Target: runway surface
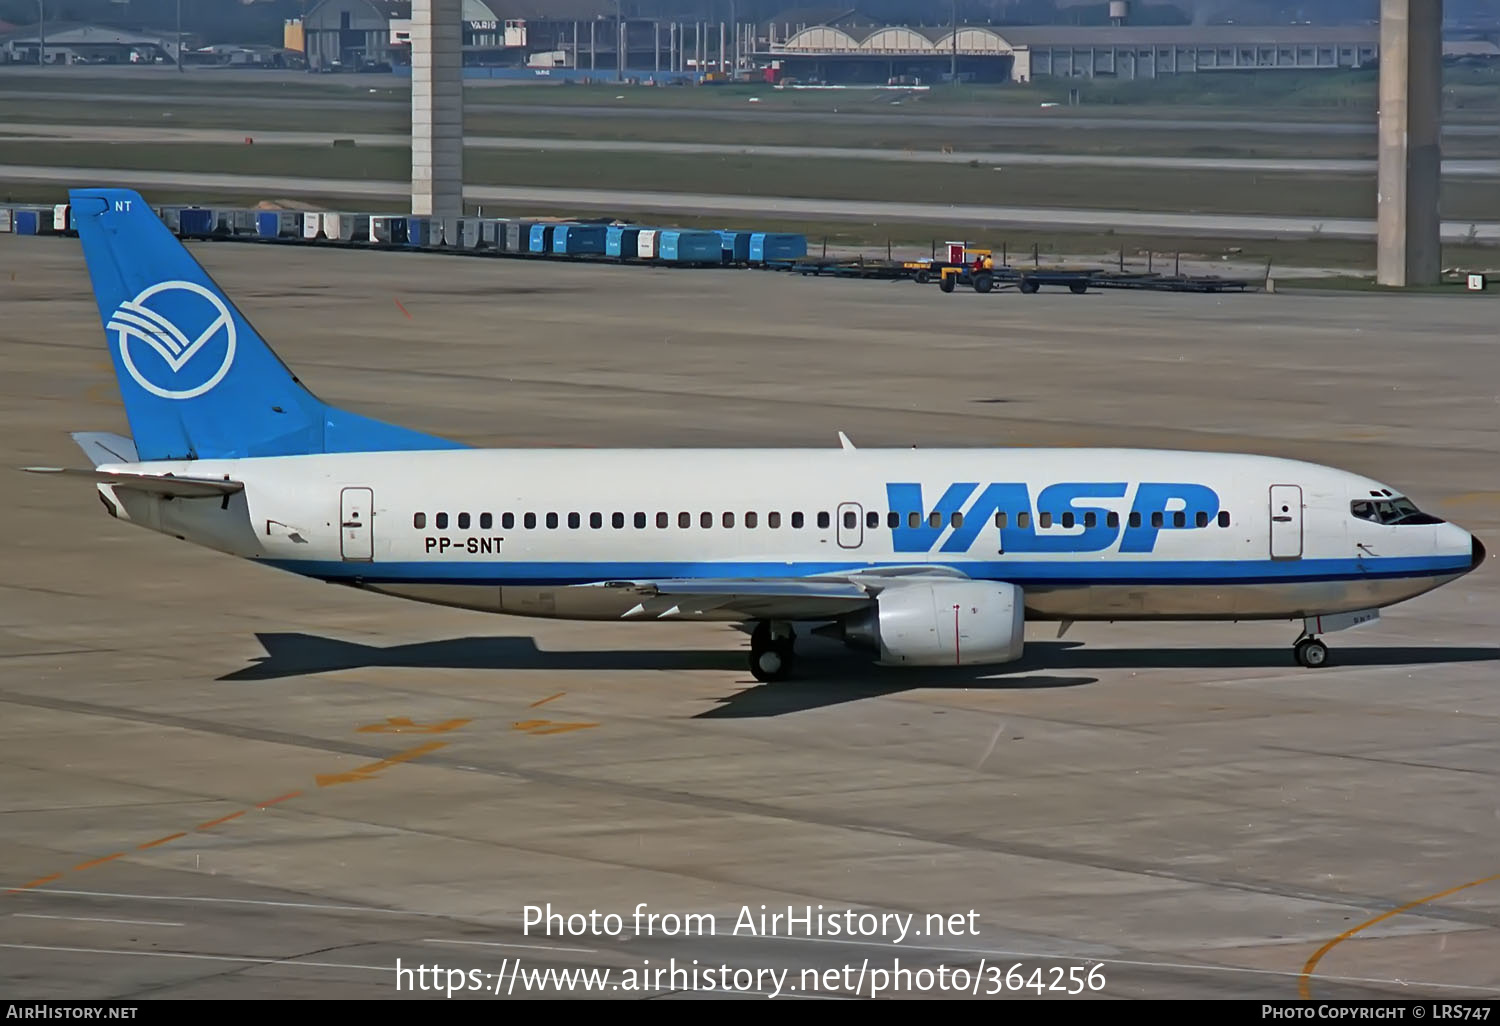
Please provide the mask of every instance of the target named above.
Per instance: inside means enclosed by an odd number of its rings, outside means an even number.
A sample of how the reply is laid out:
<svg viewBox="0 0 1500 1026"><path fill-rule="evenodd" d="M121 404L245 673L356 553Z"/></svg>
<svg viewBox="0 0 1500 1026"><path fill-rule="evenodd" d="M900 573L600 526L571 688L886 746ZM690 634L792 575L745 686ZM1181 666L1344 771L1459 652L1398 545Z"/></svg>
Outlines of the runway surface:
<svg viewBox="0 0 1500 1026"><path fill-rule="evenodd" d="M1282 173L1336 174L1374 174L1375 160L1337 159L1274 159L1154 157L1147 156L1033 153L1009 151L951 151L839 147L748 145L482 136L466 135L465 147L476 149L583 152L636 152L720 156L726 155L961 164L977 161L1013 165ZM410 147L410 136L400 134L286 131L241 131L206 129L153 129L149 138L143 139L138 128L95 125L39 125L21 122L0 122L0 137L9 144L30 141L79 141L169 144L188 143L243 145L248 138L261 145L331 145L335 139L347 139L361 147ZM1443 162L1443 174L1453 178L1500 177L1500 159L1450 159Z"/></svg>
<svg viewBox="0 0 1500 1026"><path fill-rule="evenodd" d="M552 209L790 217L838 221L886 221L1089 230L1120 229L1153 234L1217 238L1264 237L1374 239L1375 220L1264 215L1189 214L1046 207L1017 207L970 204L903 203L619 190L568 189L527 186L467 186L464 191L467 202L544 206ZM0 165L0 182L53 182L63 188L96 183L145 189L169 188L262 193L269 196L313 195L376 198L404 204L410 192L409 182L12 165ZM1500 240L1500 222L1445 221L1440 229L1445 242Z"/></svg>
<svg viewBox="0 0 1500 1026"><path fill-rule="evenodd" d="M744 669L746 638L713 624L564 624L446 611L283 576L109 519L88 484L11 472L0 583L0 986L11 998L434 997L397 988L397 962L475 972L490 992L532 969L598 968L609 996L704 993L705 979L664 979L662 990L608 991L629 969L789 969L781 994L867 993L872 971L1099 969L1105 997L1295 997L1310 957L1388 909L1474 883L1368 927L1326 950L1305 983L1315 997L1493 997L1500 993L1500 579L1493 565L1386 614L1380 626L1329 637L1334 661L1309 672L1292 665L1293 624L1079 625L1031 630L1026 661L985 675L880 671L829 642L803 645L803 679L758 687ZM484 446L1147 445L1260 452L1345 466L1407 489L1414 500L1486 537L1500 536L1494 298L1327 295L944 294L910 284L829 281L755 272L558 266L425 255L196 244L193 252L315 393L360 412ZM6 466L79 465L68 431L127 430L77 241L0 236L0 437ZM744 908L916 915L921 936L735 935ZM623 916L619 934L524 927L527 906ZM714 915L714 936L667 936L668 920L636 933L632 912ZM742 992L771 993L775 979L742 977Z"/></svg>
<svg viewBox="0 0 1500 1026"><path fill-rule="evenodd" d="M1222 117L1156 117L1133 114L1094 115L1061 107L1030 110L1007 106L1004 113L966 114L929 113L920 99L904 99L898 107L890 97L852 91L838 96L828 95L829 111L791 110L770 107L642 106L625 102L637 87L622 87L620 105L542 104L495 101L485 94L516 86L535 87L535 83L507 83L466 80L466 108L489 113L546 114L562 117L613 117L627 111L630 117L661 119L701 118L777 122L835 121L875 124L917 119L925 124L952 127L976 126L1030 128L1051 124L1059 128L1120 130L1130 128L1194 132L1237 132L1247 134L1335 135L1376 135L1376 121L1270 120L1246 118L1241 110L1227 109ZM154 98L173 105L230 107L279 108L291 102L327 110L410 108L406 96L390 99L368 93L408 92L409 80L377 76L352 76L343 85L351 92L366 92L366 96L309 95L302 91L286 98L239 94L195 92L191 94L152 90L149 76L130 78L131 99ZM40 89L26 91L29 100L117 102L121 92L48 90L43 79ZM1500 136L1500 124L1484 121L1445 123L1443 135L1472 137ZM260 73L241 76L240 83L275 86L270 76ZM193 80L211 88L209 75L195 75ZM306 85L307 76L299 75L283 80ZM6 72L0 71L0 86L6 82Z"/></svg>

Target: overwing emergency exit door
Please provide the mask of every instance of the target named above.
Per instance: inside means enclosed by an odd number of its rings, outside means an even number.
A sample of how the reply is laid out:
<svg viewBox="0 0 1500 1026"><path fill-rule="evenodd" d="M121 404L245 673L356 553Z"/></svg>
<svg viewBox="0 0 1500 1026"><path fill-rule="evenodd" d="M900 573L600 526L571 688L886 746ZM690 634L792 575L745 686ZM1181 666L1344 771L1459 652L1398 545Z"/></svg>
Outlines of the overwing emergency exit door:
<svg viewBox="0 0 1500 1026"><path fill-rule="evenodd" d="M1271 485L1270 490L1270 554L1273 559L1295 559L1301 557L1303 545L1303 516L1302 493L1300 486L1292 485Z"/></svg>
<svg viewBox="0 0 1500 1026"><path fill-rule="evenodd" d="M863 534L863 513L861 505L854 503L844 503L839 505L837 513L837 539L840 546L846 548L857 548L862 544Z"/></svg>
<svg viewBox="0 0 1500 1026"><path fill-rule="evenodd" d="M373 503L373 493L371 488L344 488L341 493L341 553L344 561L370 561L373 557L372 517Z"/></svg>

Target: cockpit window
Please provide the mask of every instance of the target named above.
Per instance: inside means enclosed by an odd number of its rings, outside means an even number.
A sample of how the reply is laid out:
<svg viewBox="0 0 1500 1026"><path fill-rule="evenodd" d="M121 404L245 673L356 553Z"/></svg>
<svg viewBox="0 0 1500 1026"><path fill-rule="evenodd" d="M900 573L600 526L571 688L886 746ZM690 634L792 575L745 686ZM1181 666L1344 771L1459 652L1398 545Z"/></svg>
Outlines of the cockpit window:
<svg viewBox="0 0 1500 1026"><path fill-rule="evenodd" d="M1428 525L1444 523L1441 519L1421 511L1408 498L1397 496L1387 498L1354 500L1351 504L1351 514L1356 518L1384 525Z"/></svg>

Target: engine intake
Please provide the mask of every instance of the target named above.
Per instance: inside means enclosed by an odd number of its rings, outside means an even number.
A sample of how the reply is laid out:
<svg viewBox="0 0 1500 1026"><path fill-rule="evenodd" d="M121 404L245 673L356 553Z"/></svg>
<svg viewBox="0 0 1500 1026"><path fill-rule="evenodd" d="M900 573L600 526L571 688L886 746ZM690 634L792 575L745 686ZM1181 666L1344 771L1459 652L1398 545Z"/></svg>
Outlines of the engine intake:
<svg viewBox="0 0 1500 1026"><path fill-rule="evenodd" d="M1024 644L1024 597L1020 587L1004 583L958 581L927 584L905 583L882 590L871 608L841 620L837 636L851 647L878 653L881 665L948 666L999 664L1020 659Z"/></svg>

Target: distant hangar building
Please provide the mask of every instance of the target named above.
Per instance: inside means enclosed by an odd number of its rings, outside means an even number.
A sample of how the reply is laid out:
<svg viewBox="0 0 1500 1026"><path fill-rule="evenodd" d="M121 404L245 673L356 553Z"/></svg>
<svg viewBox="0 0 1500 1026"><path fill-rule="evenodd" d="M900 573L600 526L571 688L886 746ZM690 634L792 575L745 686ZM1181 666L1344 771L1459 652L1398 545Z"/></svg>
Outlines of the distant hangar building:
<svg viewBox="0 0 1500 1026"><path fill-rule="evenodd" d="M946 81L956 57L959 77L977 82L1029 81L1035 78L1085 78L1150 79L1172 75L1231 69L1274 69L1297 70L1355 68L1371 64L1378 56L1379 26L1374 24L1347 26L1003 26L959 26L956 33L949 27L818 25L795 29L773 25L758 58L776 68L779 77L839 84L870 84L894 80Z"/></svg>

